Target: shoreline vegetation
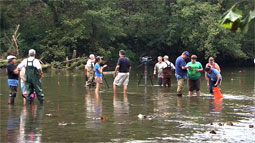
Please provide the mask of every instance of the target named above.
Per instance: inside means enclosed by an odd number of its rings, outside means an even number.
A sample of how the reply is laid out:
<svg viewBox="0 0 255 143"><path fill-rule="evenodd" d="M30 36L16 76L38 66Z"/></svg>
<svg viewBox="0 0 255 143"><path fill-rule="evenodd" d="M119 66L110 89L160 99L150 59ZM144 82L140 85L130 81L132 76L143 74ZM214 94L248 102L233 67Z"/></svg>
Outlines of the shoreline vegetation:
<svg viewBox="0 0 255 143"><path fill-rule="evenodd" d="M77 69L84 69L84 67L86 63L87 58L85 57L79 57L77 58L71 59L69 60L67 59L61 62L56 61L49 63L44 63L41 61L40 61L42 65L42 69L45 70L49 69L53 70L62 69L70 70ZM8 63L8 61L4 59L0 59L0 68L6 68L6 67ZM22 60L24 59L17 59L17 66Z"/></svg>
<svg viewBox="0 0 255 143"><path fill-rule="evenodd" d="M137 0L129 1L104 1L100 0L86 1L68 0L64 1L44 0L38 1L0 1L1 20L0 27L0 59L4 59L9 55L14 55L19 58L25 58L29 49L36 49L36 57L44 63L46 67L72 69L80 68L85 65L85 59L91 54L102 56L107 63L114 65L118 58L117 52L122 49L126 51L126 55L130 60L132 65L139 65L139 58L147 56L155 58L160 55L168 55L171 62L174 62L177 57L184 51L188 51L192 54L197 55L199 61L203 64L207 63L209 57L214 57L215 61L221 65L228 66L239 66L254 65L254 39L255 35L254 14L254 1L246 0L237 4L237 0L223 0L219 1L211 0L174 0L152 1ZM250 27L246 32L242 32L238 27L240 22L240 27ZM81 56L81 59L67 62L70 59L74 59ZM5 66L7 62L0 62L1 67ZM248 15L250 18L242 24ZM224 15L227 11L230 14ZM222 23L223 16L225 16Z"/></svg>

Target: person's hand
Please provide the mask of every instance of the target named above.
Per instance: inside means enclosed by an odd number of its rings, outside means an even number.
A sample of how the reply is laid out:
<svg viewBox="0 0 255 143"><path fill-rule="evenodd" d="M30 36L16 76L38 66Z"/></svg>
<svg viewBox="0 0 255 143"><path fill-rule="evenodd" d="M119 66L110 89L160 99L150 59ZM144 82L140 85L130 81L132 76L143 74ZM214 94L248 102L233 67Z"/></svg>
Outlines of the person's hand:
<svg viewBox="0 0 255 143"><path fill-rule="evenodd" d="M103 68L106 68L107 66L108 65L103 65Z"/></svg>
<svg viewBox="0 0 255 143"><path fill-rule="evenodd" d="M42 79L43 75L44 74L40 74L40 79Z"/></svg>
<svg viewBox="0 0 255 143"><path fill-rule="evenodd" d="M215 85L214 83L214 87L217 87L218 86L217 82Z"/></svg>
<svg viewBox="0 0 255 143"><path fill-rule="evenodd" d="M156 75L156 72L152 73L155 75Z"/></svg>
<svg viewBox="0 0 255 143"><path fill-rule="evenodd" d="M186 70L187 68L191 68L193 66L187 65L185 66Z"/></svg>

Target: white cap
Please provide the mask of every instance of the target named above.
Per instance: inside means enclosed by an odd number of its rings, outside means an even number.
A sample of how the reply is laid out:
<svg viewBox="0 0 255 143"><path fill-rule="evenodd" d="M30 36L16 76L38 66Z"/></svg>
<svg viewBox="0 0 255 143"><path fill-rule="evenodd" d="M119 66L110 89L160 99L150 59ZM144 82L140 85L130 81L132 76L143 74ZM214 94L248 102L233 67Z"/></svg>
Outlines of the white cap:
<svg viewBox="0 0 255 143"><path fill-rule="evenodd" d="M30 56L35 56L36 52L34 49L30 49L29 52L28 56L29 55Z"/></svg>
<svg viewBox="0 0 255 143"><path fill-rule="evenodd" d="M96 57L93 55L95 54L90 54L89 57L90 58Z"/></svg>
<svg viewBox="0 0 255 143"><path fill-rule="evenodd" d="M16 56L10 55L8 57L7 55L7 60L16 59L17 59Z"/></svg>
<svg viewBox="0 0 255 143"><path fill-rule="evenodd" d="M170 58L166 55L165 54L164 59L168 59Z"/></svg>

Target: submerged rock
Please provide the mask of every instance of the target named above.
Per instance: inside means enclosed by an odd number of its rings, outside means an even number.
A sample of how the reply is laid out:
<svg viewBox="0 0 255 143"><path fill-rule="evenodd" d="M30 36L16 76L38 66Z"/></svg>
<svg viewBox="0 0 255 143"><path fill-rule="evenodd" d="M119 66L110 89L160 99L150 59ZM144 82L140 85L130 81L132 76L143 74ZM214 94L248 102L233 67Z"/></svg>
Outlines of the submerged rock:
<svg viewBox="0 0 255 143"><path fill-rule="evenodd" d="M64 122L62 122L57 124L60 126L66 126L68 124Z"/></svg>
<svg viewBox="0 0 255 143"><path fill-rule="evenodd" d="M230 122L225 122L226 126L227 125L233 126L233 123L229 121Z"/></svg>
<svg viewBox="0 0 255 143"><path fill-rule="evenodd" d="M254 128L254 125L249 125L249 128Z"/></svg>
<svg viewBox="0 0 255 143"><path fill-rule="evenodd" d="M211 130L210 133L212 134L216 134L215 130Z"/></svg>
<svg viewBox="0 0 255 143"><path fill-rule="evenodd" d="M219 126L223 126L225 124L219 123L218 124Z"/></svg>

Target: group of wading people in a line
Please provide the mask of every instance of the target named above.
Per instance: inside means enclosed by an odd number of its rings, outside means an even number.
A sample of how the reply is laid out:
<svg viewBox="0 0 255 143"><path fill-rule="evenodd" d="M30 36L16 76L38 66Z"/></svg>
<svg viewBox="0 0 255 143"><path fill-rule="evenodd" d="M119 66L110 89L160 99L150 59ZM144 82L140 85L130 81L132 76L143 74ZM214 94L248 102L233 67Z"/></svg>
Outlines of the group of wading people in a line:
<svg viewBox="0 0 255 143"><path fill-rule="evenodd" d="M206 66L204 70L200 62L196 61L197 57L196 55L191 55L191 62L187 63L185 61L189 56L189 52L185 51L176 60L175 65L169 61L169 56L163 56L164 61L160 55L157 62L154 68L154 74L158 73L158 83L161 87L161 85L171 87L171 81L172 71L176 70L175 71L175 75L177 79L177 95L182 96L183 87L186 79L188 80L189 95L192 95L194 90L199 97L200 93L201 71L206 71L205 77L208 82L210 93L213 93L213 87L221 85L222 78L219 65L215 63L212 57L209 58L209 62ZM34 49L30 49L28 53L29 57L25 59L16 67L16 57L11 55L7 57L8 63L7 67L8 79L8 84L10 88L10 92L8 104L14 104L15 99L19 83L19 75L20 73L22 95L24 98L24 100L31 104L36 95L40 103L43 104L44 100L44 96L43 91L41 87L41 79L43 74L41 65L38 59L35 58L36 52ZM101 86L103 82L103 69L108 65L102 65L102 57L98 56L96 57L91 53L85 67L87 78L86 86L91 86L96 85L95 92L99 93ZM123 85L123 92L127 93L128 86L129 80L129 74L131 70L131 66L130 61L125 55L125 51L120 49L119 53L119 57L113 76L114 76L113 87L114 93L117 93L117 87Z"/></svg>

